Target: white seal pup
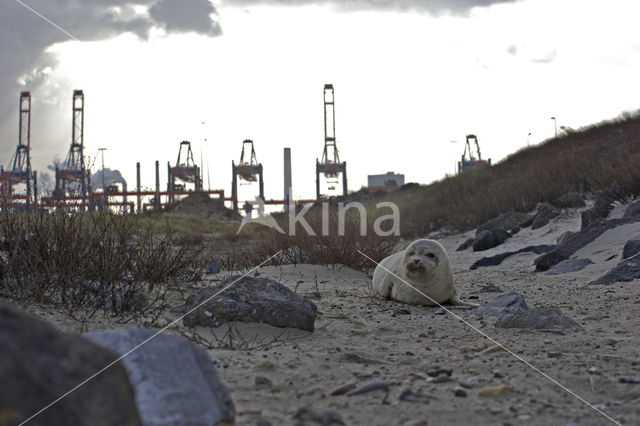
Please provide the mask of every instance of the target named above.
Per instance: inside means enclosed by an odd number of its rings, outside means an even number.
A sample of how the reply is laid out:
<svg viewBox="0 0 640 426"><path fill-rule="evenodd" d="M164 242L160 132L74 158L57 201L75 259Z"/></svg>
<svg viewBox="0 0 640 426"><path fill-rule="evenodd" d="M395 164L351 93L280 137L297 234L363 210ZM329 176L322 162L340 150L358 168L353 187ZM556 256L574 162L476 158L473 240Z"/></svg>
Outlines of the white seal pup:
<svg viewBox="0 0 640 426"><path fill-rule="evenodd" d="M385 258L377 266L374 272L372 283L374 290L386 299L392 299L403 303L433 306L447 302L457 305L477 306L459 301L454 286L453 273L448 256L443 246L438 241L427 239L420 239L411 243L406 249ZM411 286L420 291L414 290Z"/></svg>

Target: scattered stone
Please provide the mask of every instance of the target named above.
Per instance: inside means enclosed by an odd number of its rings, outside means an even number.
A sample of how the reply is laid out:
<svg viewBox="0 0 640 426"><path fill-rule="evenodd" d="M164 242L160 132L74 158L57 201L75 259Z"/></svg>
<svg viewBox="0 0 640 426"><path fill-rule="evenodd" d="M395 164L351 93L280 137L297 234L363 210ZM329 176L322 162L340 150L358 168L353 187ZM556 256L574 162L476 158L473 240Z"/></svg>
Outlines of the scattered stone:
<svg viewBox="0 0 640 426"><path fill-rule="evenodd" d="M205 269L205 273L208 274L217 274L220 272L221 268L221 263L218 261L214 261L207 264L206 263Z"/></svg>
<svg viewBox="0 0 640 426"><path fill-rule="evenodd" d="M298 410L293 418L301 422L311 422L319 424L323 426L338 425L346 425L342 419L339 414L333 411L316 411L312 409L304 407Z"/></svg>
<svg viewBox="0 0 640 426"><path fill-rule="evenodd" d="M341 386L337 388L330 393L331 396L340 396L352 391L352 390L356 389L357 385L356 384L352 382Z"/></svg>
<svg viewBox="0 0 640 426"><path fill-rule="evenodd" d="M143 425L191 424L215 424L234 421L235 415L234 405L226 388L219 379L212 361L207 352L183 337L164 334L156 335L157 331L149 329L133 329L108 330L86 333L84 336L96 344L113 351L120 356L127 354L122 361L134 388L135 400ZM131 350L141 344L135 351ZM112 390L108 394L116 393Z"/></svg>
<svg viewBox="0 0 640 426"><path fill-rule="evenodd" d="M553 250L558 246L552 245L540 245L536 246L529 246L519 250L515 251L506 252L489 257L482 258L475 262L469 269L474 270L479 267L494 266L500 265L505 259L513 255L528 252L532 252L538 254L542 254Z"/></svg>
<svg viewBox="0 0 640 426"><path fill-rule="evenodd" d="M610 271L601 277L589 283L592 285L609 285L618 282L628 282L640 278L640 254L631 257L620 262Z"/></svg>
<svg viewBox="0 0 640 426"><path fill-rule="evenodd" d="M366 365L381 364L382 362L378 360L365 357L360 355L356 353L344 353L341 357L341 361L346 362L353 363L362 364Z"/></svg>
<svg viewBox="0 0 640 426"><path fill-rule="evenodd" d="M411 389L407 388L407 389L403 390L399 397L399 400L402 401L414 403L418 403L429 404L430 400L436 398L420 393L414 393Z"/></svg>
<svg viewBox="0 0 640 426"><path fill-rule="evenodd" d="M388 391L391 384L389 381L382 379L384 380L378 380L364 385L355 390L354 390L347 394L348 396L352 396L365 394L373 391L380 390Z"/></svg>
<svg viewBox="0 0 640 426"><path fill-rule="evenodd" d="M426 372L427 375L434 378L444 375L444 376L451 377L453 370L451 369L447 369L437 368L439 369L434 369Z"/></svg>
<svg viewBox="0 0 640 426"><path fill-rule="evenodd" d="M481 317L499 317L517 312L523 310L530 309L526 303L523 295L515 292L510 292L500 296L490 303L483 304L471 311L474 314Z"/></svg>
<svg viewBox="0 0 640 426"><path fill-rule="evenodd" d="M471 237L469 237L455 250L458 251L463 251L471 247L475 239Z"/></svg>
<svg viewBox="0 0 640 426"><path fill-rule="evenodd" d="M581 213L581 230L584 230L592 224L605 220L613 208L613 199L609 196L603 193L601 193L596 196L594 206Z"/></svg>
<svg viewBox="0 0 640 426"><path fill-rule="evenodd" d="M510 211L502 214L497 217L486 222L479 226L477 229L476 236L483 230L493 230L498 229L506 232L517 227L522 228L530 226L534 216L524 213Z"/></svg>
<svg viewBox="0 0 640 426"><path fill-rule="evenodd" d="M23 422L50 402L55 400L89 377L115 361L116 354L74 334L63 333L45 321L29 316L0 301L0 345L2 352L0 359L0 425L16 425ZM61 424L85 425L92 424L115 425L141 425L134 399L134 393L125 369L120 361L92 380L87 382L80 391L71 393L31 421L34 425ZM99 419L100 423L91 421Z"/></svg>
<svg viewBox="0 0 640 426"><path fill-rule="evenodd" d="M549 307L538 307L540 308L525 309L503 316L497 320L495 326L499 328L515 328L539 330L560 331L580 331L584 329L574 321L563 314L557 309Z"/></svg>
<svg viewBox="0 0 640 426"><path fill-rule="evenodd" d="M498 286L492 283L489 283L479 289L478 292L482 293L487 292L503 292L503 290Z"/></svg>
<svg viewBox="0 0 640 426"><path fill-rule="evenodd" d="M278 327L291 327L309 331L313 331L317 308L314 303L302 296L297 294L278 282L264 278L231 276L216 285L199 290L189 296L185 304L187 312L203 302L196 310L188 314L183 320L185 327L193 327L198 325L216 327L225 322L234 321L266 323Z"/></svg>
<svg viewBox="0 0 640 426"><path fill-rule="evenodd" d="M640 378L634 377L630 377L626 376L628 377L619 377L618 380L620 383L631 384L640 384Z"/></svg>
<svg viewBox="0 0 640 426"><path fill-rule="evenodd" d="M454 389L454 395L457 397L467 397L468 395L466 391L463 388L459 387Z"/></svg>
<svg viewBox="0 0 640 426"><path fill-rule="evenodd" d="M531 225L531 229L538 229L548 224L550 220L558 216L560 211L552 205L548 203L541 203L538 207L538 209L534 219Z"/></svg>
<svg viewBox="0 0 640 426"><path fill-rule="evenodd" d="M558 246L563 244L573 237L576 233L571 231L567 231L563 233L557 238L556 242Z"/></svg>
<svg viewBox="0 0 640 426"><path fill-rule="evenodd" d="M446 313L445 309L444 308L440 308L434 312L434 315L445 315Z"/></svg>
<svg viewBox="0 0 640 426"><path fill-rule="evenodd" d="M537 271L545 271L549 269L562 261L570 258L574 253L594 240L608 230L623 225L636 222L640 219L637 215L629 218L615 219L608 220L603 222L597 221L591 224L573 236L553 250L537 258L534 263Z"/></svg>
<svg viewBox="0 0 640 426"><path fill-rule="evenodd" d="M510 234L506 231L501 229L493 229L491 230L485 230L481 231L477 234L475 239L473 243L473 252L484 251L496 247L501 244L509 238L510 238Z"/></svg>
<svg viewBox="0 0 640 426"><path fill-rule="evenodd" d="M495 386L487 386L482 388L478 391L478 395L481 396L495 396L500 395L511 389L506 385L502 384L501 385Z"/></svg>
<svg viewBox="0 0 640 426"><path fill-rule="evenodd" d="M395 309L393 313L396 315L410 315L411 313L409 310L405 309Z"/></svg>
<svg viewBox="0 0 640 426"><path fill-rule="evenodd" d="M562 261L556 265L552 268L545 272L545 275L557 275L579 271L583 269L587 266L594 263L590 259L586 258L579 258L575 259L567 259Z"/></svg>
<svg viewBox="0 0 640 426"><path fill-rule="evenodd" d="M625 244L623 249L622 258L623 260L632 257L637 254L640 253L640 238L635 238L628 240Z"/></svg>
<svg viewBox="0 0 640 426"><path fill-rule="evenodd" d="M502 345L494 345L482 351L480 354L483 355L489 354L497 352L505 352L508 350Z"/></svg>
<svg viewBox="0 0 640 426"><path fill-rule="evenodd" d="M273 385L273 383L269 378L262 376L256 376L254 380L255 386L260 387L269 387Z"/></svg>
<svg viewBox="0 0 640 426"><path fill-rule="evenodd" d="M627 218L630 217L640 215L640 200L633 202L626 208L623 218Z"/></svg>

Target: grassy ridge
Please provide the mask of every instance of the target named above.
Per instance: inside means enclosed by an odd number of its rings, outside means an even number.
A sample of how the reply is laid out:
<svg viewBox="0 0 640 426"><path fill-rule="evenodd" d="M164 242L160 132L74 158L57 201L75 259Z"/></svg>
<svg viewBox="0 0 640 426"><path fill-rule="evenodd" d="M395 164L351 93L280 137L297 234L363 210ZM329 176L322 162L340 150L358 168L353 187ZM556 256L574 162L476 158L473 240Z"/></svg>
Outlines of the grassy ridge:
<svg viewBox="0 0 640 426"><path fill-rule="evenodd" d="M472 169L458 175L427 185L388 195L383 200L395 202L400 208L402 220L401 231L404 236L423 235L431 231L445 227L457 230L468 230L506 211L529 211L541 202L552 202L562 195L571 192L579 192L583 194L605 190L616 199L629 199L640 194L640 114L625 113L615 120L602 122L556 138L537 146L523 149L489 168Z"/></svg>

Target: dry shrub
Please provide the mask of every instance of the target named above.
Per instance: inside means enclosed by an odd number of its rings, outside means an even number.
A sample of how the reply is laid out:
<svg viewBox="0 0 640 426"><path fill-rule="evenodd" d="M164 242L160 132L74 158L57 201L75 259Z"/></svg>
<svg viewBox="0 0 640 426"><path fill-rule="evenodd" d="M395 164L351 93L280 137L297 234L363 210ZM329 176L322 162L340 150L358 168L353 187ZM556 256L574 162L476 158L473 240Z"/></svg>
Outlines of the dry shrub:
<svg viewBox="0 0 640 426"><path fill-rule="evenodd" d="M368 270L376 265L360 253L361 252L378 262L395 251L399 242L399 236L379 236L374 232L371 219L366 222L366 234L361 233L360 217L352 209L346 212L344 224L344 235L339 234L337 208L332 208L327 216L328 231L327 235L322 235L323 219L320 209L316 208L308 212L304 217L316 235L309 233L298 223L294 233L288 230L288 214L277 215L278 221L285 234L272 230L267 237L259 240L249 249L244 249L236 253L236 258L242 258L248 266L259 264L276 253L281 252L269 263L273 265L292 264L317 264L336 267L345 266L362 271Z"/></svg>
<svg viewBox="0 0 640 426"><path fill-rule="evenodd" d="M626 201L640 195L640 152L637 148L640 137L640 115L626 113L616 120L601 123L548 141L538 146L523 149L491 167L471 169L427 186L392 194L386 199L396 202L401 210L402 224L401 229L404 236L425 235L444 226L459 231L468 230L506 211L512 210L526 212L532 210L539 202L552 202L564 194L571 192L587 193L605 191L610 198Z"/></svg>
<svg viewBox="0 0 640 426"><path fill-rule="evenodd" d="M166 306L167 293L172 289L171 282L198 278L202 272L201 249L190 245L176 245L173 234L155 235L150 228L139 227L136 217L101 213L36 213L32 214L14 213L5 210L0 213L0 231L4 247L0 292L3 296L19 300L48 304L61 307L74 318L78 315L92 317L99 309L108 312L124 321L146 315L158 315Z"/></svg>

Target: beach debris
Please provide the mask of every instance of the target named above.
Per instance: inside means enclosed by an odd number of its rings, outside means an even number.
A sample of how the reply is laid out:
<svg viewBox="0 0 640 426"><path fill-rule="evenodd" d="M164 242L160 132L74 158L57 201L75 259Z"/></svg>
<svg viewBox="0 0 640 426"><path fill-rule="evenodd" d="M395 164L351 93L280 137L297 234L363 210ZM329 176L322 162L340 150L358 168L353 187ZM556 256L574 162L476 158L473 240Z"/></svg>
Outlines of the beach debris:
<svg viewBox="0 0 640 426"><path fill-rule="evenodd" d="M357 388L357 386L355 383L351 382L341 386L333 390L330 394L332 396L338 396L343 395Z"/></svg>
<svg viewBox="0 0 640 426"><path fill-rule="evenodd" d="M478 391L478 395L481 396L495 396L500 395L506 392L511 389L506 385L504 384L500 384L502 385L492 386L487 386L482 388Z"/></svg>
<svg viewBox="0 0 640 426"><path fill-rule="evenodd" d="M414 392L409 388L403 390L399 397L400 402L401 401L413 403L419 403L428 404L432 400L436 398L425 394Z"/></svg>
<svg viewBox="0 0 640 426"><path fill-rule="evenodd" d="M359 388L348 393L348 396L352 396L365 394L374 391L381 390L388 391L391 384L389 381L383 379L377 380L366 384L360 387Z"/></svg>
<svg viewBox="0 0 640 426"><path fill-rule="evenodd" d="M197 290L188 297L185 306L187 312L197 308L184 317L183 322L186 327L193 327L198 325L216 327L226 322L235 321L265 323L278 327L291 327L313 332L317 309L313 302L302 296L297 294L278 282L269 279L244 276L231 276L213 286Z"/></svg>

